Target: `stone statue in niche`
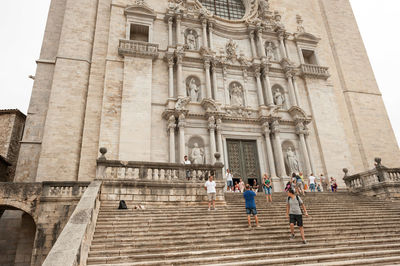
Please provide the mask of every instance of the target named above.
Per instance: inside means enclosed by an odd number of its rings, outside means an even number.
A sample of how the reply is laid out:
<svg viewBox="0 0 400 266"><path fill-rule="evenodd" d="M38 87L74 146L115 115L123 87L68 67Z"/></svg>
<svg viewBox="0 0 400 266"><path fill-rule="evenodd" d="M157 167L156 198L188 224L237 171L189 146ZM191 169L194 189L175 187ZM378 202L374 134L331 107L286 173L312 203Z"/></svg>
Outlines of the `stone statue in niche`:
<svg viewBox="0 0 400 266"><path fill-rule="evenodd" d="M275 54L274 47L272 42L267 42L266 45L265 49L266 51L267 58L269 61L274 60L276 60Z"/></svg>
<svg viewBox="0 0 400 266"><path fill-rule="evenodd" d="M234 83L230 91L230 95L231 105L234 106L243 106L243 90L242 86L237 84L238 83Z"/></svg>
<svg viewBox="0 0 400 266"><path fill-rule="evenodd" d="M200 82L197 82L196 78L192 77L187 84L187 94L191 101L194 102L198 102L200 97L200 85L197 84Z"/></svg>
<svg viewBox="0 0 400 266"><path fill-rule="evenodd" d="M195 31L191 29L187 31L186 38L186 45L189 50L196 50L197 48L197 35Z"/></svg>
<svg viewBox="0 0 400 266"><path fill-rule="evenodd" d="M297 157L295 153L290 146L289 148L288 146L286 153L286 157L287 163L291 173L299 173L300 171L299 163Z"/></svg>
<svg viewBox="0 0 400 266"><path fill-rule="evenodd" d="M198 143L194 143L191 153L191 162L194 164L204 164L204 152L203 148L199 148Z"/></svg>
<svg viewBox="0 0 400 266"><path fill-rule="evenodd" d="M281 92L279 88L276 88L274 91L274 101L275 105L281 106L283 105L285 101L285 97L284 96Z"/></svg>
<svg viewBox="0 0 400 266"><path fill-rule="evenodd" d="M238 47L236 43L231 39L230 39L228 43L226 45L226 51L227 57L230 61L231 60L237 59L237 49Z"/></svg>

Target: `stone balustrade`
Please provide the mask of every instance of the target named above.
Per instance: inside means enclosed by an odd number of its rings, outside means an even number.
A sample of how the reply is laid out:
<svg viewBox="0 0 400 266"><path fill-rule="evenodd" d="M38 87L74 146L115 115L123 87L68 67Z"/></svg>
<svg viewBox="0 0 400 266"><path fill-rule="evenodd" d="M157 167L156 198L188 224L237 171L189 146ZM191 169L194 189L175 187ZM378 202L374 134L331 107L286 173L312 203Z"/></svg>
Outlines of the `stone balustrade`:
<svg viewBox="0 0 400 266"><path fill-rule="evenodd" d="M73 197L80 198L84 193L86 189L90 183L88 182L43 182L43 193L42 197L49 197L64 198L68 197L72 198Z"/></svg>
<svg viewBox="0 0 400 266"><path fill-rule="evenodd" d="M371 196L377 196L381 198L400 198L400 168L387 168L381 165L381 161L380 158L376 158L376 168L371 170L353 175L348 175L348 169L343 169L345 175L343 179L345 181L346 185L350 192L359 193Z"/></svg>
<svg viewBox="0 0 400 266"><path fill-rule="evenodd" d="M320 65L308 64L302 64L301 66L302 74L303 76L313 78L319 78L326 79L330 77L329 70L328 72L328 67L318 66Z"/></svg>
<svg viewBox="0 0 400 266"><path fill-rule="evenodd" d="M142 180L165 181L184 180L189 172L192 181L198 181L207 180L212 173L216 179L222 179L222 164L208 165L210 164L200 165L188 165L172 163L135 162L128 162L105 160L98 160L97 165L98 163L97 179L120 180Z"/></svg>
<svg viewBox="0 0 400 266"><path fill-rule="evenodd" d="M126 56L126 55L130 56L145 57L149 57L154 59L158 57L158 49L159 45L141 41L129 40L120 40L119 44L118 53L121 55Z"/></svg>

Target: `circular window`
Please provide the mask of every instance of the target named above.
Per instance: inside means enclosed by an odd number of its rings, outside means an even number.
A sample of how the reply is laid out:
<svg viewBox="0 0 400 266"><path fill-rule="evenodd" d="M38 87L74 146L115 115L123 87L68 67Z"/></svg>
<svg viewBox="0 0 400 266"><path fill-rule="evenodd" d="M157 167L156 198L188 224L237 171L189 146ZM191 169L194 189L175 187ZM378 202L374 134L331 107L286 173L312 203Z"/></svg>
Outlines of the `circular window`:
<svg viewBox="0 0 400 266"><path fill-rule="evenodd" d="M201 4L210 11L214 13L215 15L220 17L223 18L231 20L237 20L242 19L245 14L245 8L243 4L242 0L200 0Z"/></svg>

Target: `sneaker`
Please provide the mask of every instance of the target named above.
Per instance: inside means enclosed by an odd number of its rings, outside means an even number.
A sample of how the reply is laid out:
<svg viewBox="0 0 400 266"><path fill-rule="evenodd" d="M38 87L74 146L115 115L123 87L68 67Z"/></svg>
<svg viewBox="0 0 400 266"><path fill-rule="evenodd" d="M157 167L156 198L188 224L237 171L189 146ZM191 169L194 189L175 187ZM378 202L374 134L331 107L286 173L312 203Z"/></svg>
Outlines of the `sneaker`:
<svg viewBox="0 0 400 266"><path fill-rule="evenodd" d="M295 235L293 234L290 235L290 240L291 240L295 239Z"/></svg>
<svg viewBox="0 0 400 266"><path fill-rule="evenodd" d="M303 244L307 244L308 242L305 240L303 240Z"/></svg>
<svg viewBox="0 0 400 266"><path fill-rule="evenodd" d="M212 209L208 208L208 212L209 211Z"/></svg>
<svg viewBox="0 0 400 266"><path fill-rule="evenodd" d="M262 227L260 225L256 225L257 229L258 228Z"/></svg>
<svg viewBox="0 0 400 266"><path fill-rule="evenodd" d="M250 225L247 227L250 229L253 227Z"/></svg>

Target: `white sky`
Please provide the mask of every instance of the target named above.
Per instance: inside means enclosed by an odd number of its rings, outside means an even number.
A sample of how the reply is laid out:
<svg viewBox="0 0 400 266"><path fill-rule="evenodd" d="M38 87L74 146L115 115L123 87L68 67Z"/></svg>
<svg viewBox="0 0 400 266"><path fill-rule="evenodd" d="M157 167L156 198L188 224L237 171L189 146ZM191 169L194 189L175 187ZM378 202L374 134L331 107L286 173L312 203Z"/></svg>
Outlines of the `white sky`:
<svg viewBox="0 0 400 266"><path fill-rule="evenodd" d="M33 81L27 77L35 74L36 65L35 61L39 56L50 0L14 0L10 1L3 1L0 10L0 34L1 38L0 47L1 54L0 67L0 109L12 109L17 108L26 113L28 107ZM398 62L400 62L400 36L398 32L400 24L400 0L350 0L366 47L393 127L399 143L400 141L400 96Z"/></svg>

